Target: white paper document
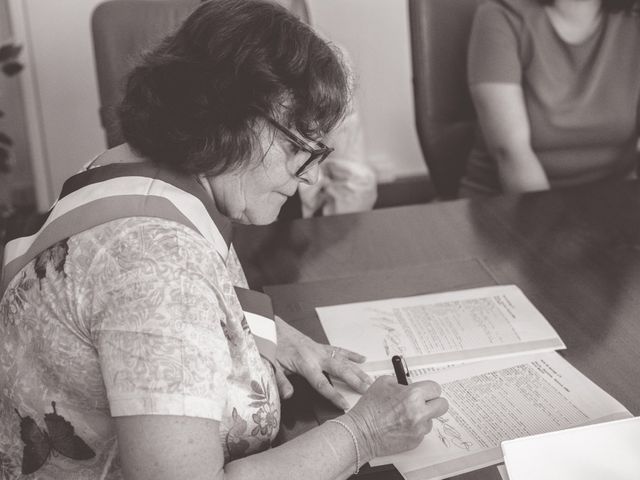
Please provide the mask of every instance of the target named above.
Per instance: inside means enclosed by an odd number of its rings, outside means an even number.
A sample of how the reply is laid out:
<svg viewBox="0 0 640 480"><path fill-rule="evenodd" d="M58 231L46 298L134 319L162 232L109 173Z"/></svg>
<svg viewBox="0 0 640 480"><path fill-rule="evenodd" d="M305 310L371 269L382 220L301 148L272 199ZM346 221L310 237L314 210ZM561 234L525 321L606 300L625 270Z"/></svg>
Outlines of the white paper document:
<svg viewBox="0 0 640 480"><path fill-rule="evenodd" d="M638 417L533 436L504 442L502 448L510 480L636 480L640 479L640 417Z"/></svg>
<svg viewBox="0 0 640 480"><path fill-rule="evenodd" d="M330 344L359 352L368 358L364 369L371 372L391 369L390 358L395 354L403 355L409 367L432 366L527 353L549 351L566 348L564 344L551 325L516 286L508 285L357 303L316 308L318 315Z"/></svg>
<svg viewBox="0 0 640 480"><path fill-rule="evenodd" d="M503 480L510 480L508 473L504 464L500 464L496 466L499 474L502 479Z"/></svg>
<svg viewBox="0 0 640 480"><path fill-rule="evenodd" d="M408 480L439 479L502 462L501 441L594 423L629 417L630 413L622 405L592 382L555 352L547 353L470 363L421 376L412 375L414 381L430 379L442 385L442 395L449 401L450 409L444 416L435 420L432 431L416 449L401 454L375 459L373 465L393 463ZM360 396L351 391L341 391L353 406Z"/></svg>

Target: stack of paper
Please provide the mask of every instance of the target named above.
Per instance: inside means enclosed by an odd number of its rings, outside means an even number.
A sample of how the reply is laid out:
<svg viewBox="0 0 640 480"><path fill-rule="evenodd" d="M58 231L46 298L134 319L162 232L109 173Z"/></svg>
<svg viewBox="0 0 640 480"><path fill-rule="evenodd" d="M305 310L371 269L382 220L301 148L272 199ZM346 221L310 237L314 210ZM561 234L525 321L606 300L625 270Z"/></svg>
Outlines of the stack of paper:
<svg viewBox="0 0 640 480"><path fill-rule="evenodd" d="M553 351L566 347L553 328L516 286L497 286L486 288L318 308L319 318L331 344L363 353L369 357L365 367L374 377L392 373L391 355L404 354L414 381L430 379L439 383L450 405L449 412L435 421L433 430L416 450L374 460L372 464L393 463L407 479L433 479L442 478L502 462L501 442L537 434L629 417L630 412ZM358 401L359 395L342 385L342 392L352 405Z"/></svg>

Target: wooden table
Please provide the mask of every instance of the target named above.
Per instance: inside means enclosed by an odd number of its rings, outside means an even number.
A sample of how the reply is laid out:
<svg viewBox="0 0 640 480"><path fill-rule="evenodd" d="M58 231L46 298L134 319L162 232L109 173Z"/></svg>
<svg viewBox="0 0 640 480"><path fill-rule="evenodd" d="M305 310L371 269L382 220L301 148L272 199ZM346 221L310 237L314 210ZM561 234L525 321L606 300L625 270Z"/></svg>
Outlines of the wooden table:
<svg viewBox="0 0 640 480"><path fill-rule="evenodd" d="M393 208L358 214L284 222L264 227L242 227L236 232L235 245L252 287L340 278L403 267L435 265L454 260L477 259L484 263L499 283L518 285L552 324L566 344L565 358L623 404L635 415L640 415L640 181L515 196L497 197L481 201L463 200ZM499 478L496 469L492 467L458 477L466 479ZM296 325L319 338L317 325Z"/></svg>

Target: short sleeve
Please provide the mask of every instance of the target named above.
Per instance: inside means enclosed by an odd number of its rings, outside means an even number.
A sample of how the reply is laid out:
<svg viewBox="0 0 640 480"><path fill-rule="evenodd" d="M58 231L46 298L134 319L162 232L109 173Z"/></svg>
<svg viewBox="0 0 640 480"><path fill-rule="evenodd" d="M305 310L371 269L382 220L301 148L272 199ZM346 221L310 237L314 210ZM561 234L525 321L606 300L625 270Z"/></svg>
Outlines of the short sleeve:
<svg viewBox="0 0 640 480"><path fill-rule="evenodd" d="M153 414L188 416L221 420L226 402L227 380L231 366L229 347L223 330L226 314L220 281L224 275L223 264L202 238L188 228L166 221L141 219L141 225L131 225L124 229L94 263L93 272L94 279L94 318L91 328L112 416L146 415Z"/></svg>
<svg viewBox="0 0 640 480"><path fill-rule="evenodd" d="M473 23L468 53L468 81L470 85L481 83L520 83L522 75L522 64L519 54L519 41L516 31L515 20L509 17L509 14L505 8L492 2L487 2L478 8Z"/></svg>

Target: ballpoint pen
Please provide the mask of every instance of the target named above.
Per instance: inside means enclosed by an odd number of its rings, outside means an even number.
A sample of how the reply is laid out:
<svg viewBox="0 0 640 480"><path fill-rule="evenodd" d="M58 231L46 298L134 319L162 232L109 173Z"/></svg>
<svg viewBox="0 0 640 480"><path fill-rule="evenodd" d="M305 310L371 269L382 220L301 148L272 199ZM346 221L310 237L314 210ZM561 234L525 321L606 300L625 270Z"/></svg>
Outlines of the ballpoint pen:
<svg viewBox="0 0 640 480"><path fill-rule="evenodd" d="M398 383L404 385L408 385L410 382L410 374L405 361L401 355L394 355L392 358L392 362L396 378Z"/></svg>

